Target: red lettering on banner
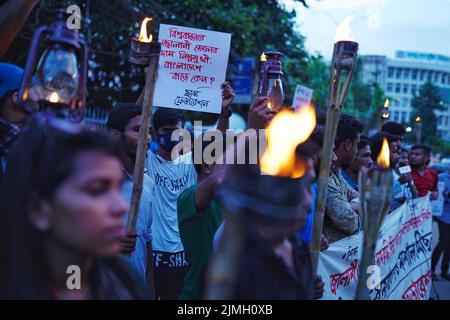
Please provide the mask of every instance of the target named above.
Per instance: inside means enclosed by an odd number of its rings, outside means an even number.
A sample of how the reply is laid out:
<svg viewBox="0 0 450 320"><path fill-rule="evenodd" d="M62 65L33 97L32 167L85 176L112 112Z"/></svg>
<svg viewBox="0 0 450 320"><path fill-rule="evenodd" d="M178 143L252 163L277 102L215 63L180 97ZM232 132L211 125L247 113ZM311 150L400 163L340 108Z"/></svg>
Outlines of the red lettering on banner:
<svg viewBox="0 0 450 320"><path fill-rule="evenodd" d="M420 277L410 285L402 296L403 301L404 300L421 300L426 299L428 295L428 291L427 288L431 280L431 271L429 270L428 272Z"/></svg>
<svg viewBox="0 0 450 320"><path fill-rule="evenodd" d="M330 275L330 283L331 291L335 296L339 287L339 286L346 287L349 285L352 280L356 283L357 283L357 277L358 271L357 273L358 265L358 259L354 259L351 263L350 267L342 273Z"/></svg>
<svg viewBox="0 0 450 320"><path fill-rule="evenodd" d="M402 243L402 239L404 235L412 229L417 228L421 225L427 220L432 218L431 212L427 211L423 211L422 214L409 220L404 223L399 231L393 239L389 236L389 244L386 244L386 240L383 240L383 248L378 251L375 255L375 264L379 265L385 262L391 258L395 253L397 247Z"/></svg>

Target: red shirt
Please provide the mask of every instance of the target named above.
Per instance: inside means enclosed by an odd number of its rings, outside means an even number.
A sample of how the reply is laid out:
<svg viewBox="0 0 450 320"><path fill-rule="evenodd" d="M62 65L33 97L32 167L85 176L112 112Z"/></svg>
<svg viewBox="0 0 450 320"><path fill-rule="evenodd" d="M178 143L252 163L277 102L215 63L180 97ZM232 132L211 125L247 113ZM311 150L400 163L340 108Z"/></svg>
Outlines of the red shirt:
<svg viewBox="0 0 450 320"><path fill-rule="evenodd" d="M430 191L437 191L438 180L438 176L435 170L431 169L427 167L425 170L423 175L420 174L418 170L412 169L412 174L413 180L418 192L419 197L423 197L424 196Z"/></svg>

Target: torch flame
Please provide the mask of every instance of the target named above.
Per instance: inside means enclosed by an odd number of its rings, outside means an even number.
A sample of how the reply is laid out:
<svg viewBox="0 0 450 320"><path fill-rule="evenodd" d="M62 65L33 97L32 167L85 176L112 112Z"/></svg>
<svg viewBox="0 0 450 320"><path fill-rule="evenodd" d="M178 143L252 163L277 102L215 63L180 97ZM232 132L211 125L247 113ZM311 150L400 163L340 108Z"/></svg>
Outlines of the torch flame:
<svg viewBox="0 0 450 320"><path fill-rule="evenodd" d="M385 101L384 108L388 108L389 107L389 103L390 103L389 99L386 99Z"/></svg>
<svg viewBox="0 0 450 320"><path fill-rule="evenodd" d="M262 62L266 62L267 61L265 53L263 52L260 57L260 61Z"/></svg>
<svg viewBox="0 0 450 320"><path fill-rule="evenodd" d="M350 34L351 30L349 25L354 16L350 15L341 22L338 27L336 31L335 41L337 42L342 41L355 41L351 36Z"/></svg>
<svg viewBox="0 0 450 320"><path fill-rule="evenodd" d="M49 100L52 103L58 103L59 101L59 97L57 93L55 92L54 92L50 95Z"/></svg>
<svg viewBox="0 0 450 320"><path fill-rule="evenodd" d="M416 122L421 122L421 117L420 116L416 117L416 121L415 119Z"/></svg>
<svg viewBox="0 0 450 320"><path fill-rule="evenodd" d="M296 178L303 176L306 170L305 162L297 160L295 152L298 145L304 142L308 139L315 127L316 123L316 116L314 107L309 106L301 108L296 112L288 110L282 110L273 118L266 130L267 138L267 148L262 156L260 160L260 167L262 172L269 175Z"/></svg>
<svg viewBox="0 0 450 320"><path fill-rule="evenodd" d="M382 168L386 168L385 169L390 167L390 153L389 146L386 136L383 140L383 142L381 150L379 155L377 158L377 163L378 167Z"/></svg>
<svg viewBox="0 0 450 320"><path fill-rule="evenodd" d="M147 23L150 21L152 21L152 18L150 18L146 17L143 21L141 25L141 28L139 38L139 42L149 43L152 42L152 38L153 38L151 34L148 36L147 29Z"/></svg>

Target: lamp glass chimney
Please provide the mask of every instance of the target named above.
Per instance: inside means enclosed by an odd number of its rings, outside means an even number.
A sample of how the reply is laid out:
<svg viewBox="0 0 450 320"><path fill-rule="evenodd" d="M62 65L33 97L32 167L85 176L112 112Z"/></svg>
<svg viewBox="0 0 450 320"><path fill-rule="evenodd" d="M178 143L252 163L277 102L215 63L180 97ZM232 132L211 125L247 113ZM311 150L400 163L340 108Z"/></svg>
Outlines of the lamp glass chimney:
<svg viewBox="0 0 450 320"><path fill-rule="evenodd" d="M269 108L274 109L272 110L277 110L281 107L285 97L284 94L282 82L280 78L276 78L268 79L268 88L267 93L268 99L269 97L268 104Z"/></svg>
<svg viewBox="0 0 450 320"><path fill-rule="evenodd" d="M33 90L36 94L36 99L41 102L49 102L54 104L55 100L50 98L56 93L59 98L57 102L67 105L71 105L72 101L77 98L77 94L80 75L78 65L79 65L77 55L74 49L68 46L64 46L58 43L55 43L47 48L42 55L36 70L34 77Z"/></svg>

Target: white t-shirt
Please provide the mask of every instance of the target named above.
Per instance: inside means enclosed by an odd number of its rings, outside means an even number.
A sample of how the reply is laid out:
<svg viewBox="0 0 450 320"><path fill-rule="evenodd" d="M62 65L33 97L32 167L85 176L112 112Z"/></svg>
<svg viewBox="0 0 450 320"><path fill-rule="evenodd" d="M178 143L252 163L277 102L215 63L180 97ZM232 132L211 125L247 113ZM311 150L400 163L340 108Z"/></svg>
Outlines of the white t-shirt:
<svg viewBox="0 0 450 320"><path fill-rule="evenodd" d="M168 161L150 151L148 151L147 162L148 173L155 183L152 208L153 223L152 226L153 242L152 240L153 250L174 253L179 252L184 250L179 233L177 211L177 198L184 190L196 183L197 175L192 160L191 152L181 156L174 161Z"/></svg>

